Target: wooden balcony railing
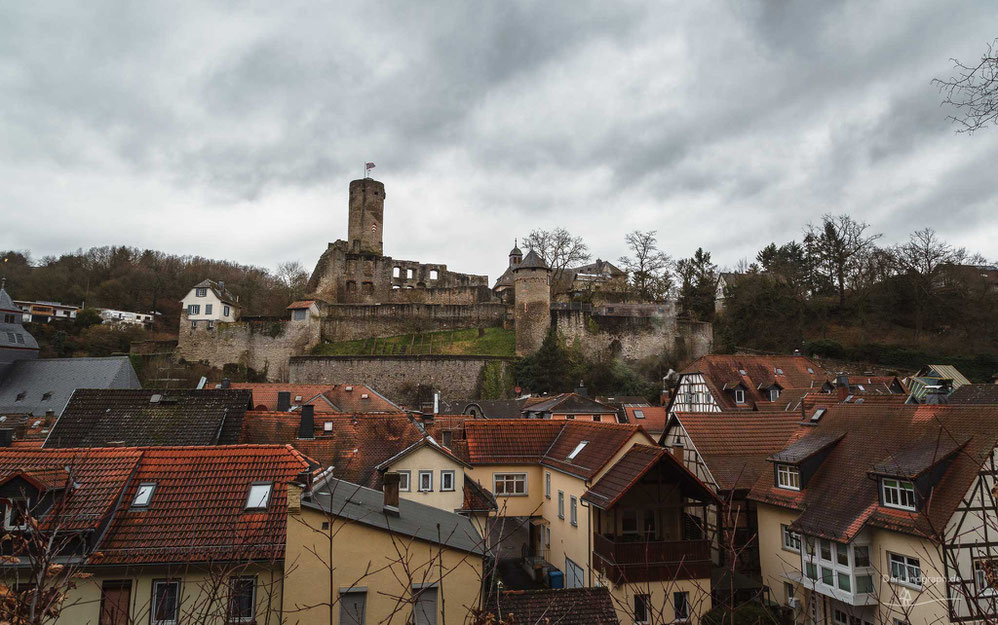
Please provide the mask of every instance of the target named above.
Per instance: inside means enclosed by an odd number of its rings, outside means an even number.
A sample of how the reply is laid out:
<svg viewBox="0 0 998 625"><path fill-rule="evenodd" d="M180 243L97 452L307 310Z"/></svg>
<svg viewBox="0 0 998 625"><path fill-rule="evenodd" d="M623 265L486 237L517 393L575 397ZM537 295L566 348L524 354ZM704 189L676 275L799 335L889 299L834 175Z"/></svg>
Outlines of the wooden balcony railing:
<svg viewBox="0 0 998 625"><path fill-rule="evenodd" d="M594 567L615 583L658 581L677 579L699 579L709 577L712 566L709 540L654 541L624 541L594 533L593 543Z"/></svg>

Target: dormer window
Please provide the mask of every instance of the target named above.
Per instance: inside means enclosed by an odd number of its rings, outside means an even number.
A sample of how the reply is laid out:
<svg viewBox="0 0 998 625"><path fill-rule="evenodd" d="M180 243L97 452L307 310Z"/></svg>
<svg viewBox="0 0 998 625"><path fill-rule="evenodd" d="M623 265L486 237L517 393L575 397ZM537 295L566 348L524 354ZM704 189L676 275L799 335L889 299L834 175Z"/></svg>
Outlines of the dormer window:
<svg viewBox="0 0 998 625"><path fill-rule="evenodd" d="M913 482L889 478L881 478L881 488L883 504L887 507L912 511L916 511L916 500Z"/></svg>
<svg viewBox="0 0 998 625"><path fill-rule="evenodd" d="M793 465L781 464L776 464L777 476L777 486L784 489L800 491L800 473L798 467Z"/></svg>
<svg viewBox="0 0 998 625"><path fill-rule="evenodd" d="M196 297L206 297L207 293L207 288L203 287L199 288L196 288L195 293Z"/></svg>
<svg viewBox="0 0 998 625"><path fill-rule="evenodd" d="M257 483L250 486L245 507L248 510L265 510L268 506L272 488L272 483Z"/></svg>
<svg viewBox="0 0 998 625"><path fill-rule="evenodd" d="M780 395L780 389L777 387L771 387L769 390L769 400L774 402L777 401Z"/></svg>
<svg viewBox="0 0 998 625"><path fill-rule="evenodd" d="M156 484L152 482L147 482L145 483L140 483L136 491L136 494L131 505L134 508L144 508L148 506L156 486Z"/></svg>
<svg viewBox="0 0 998 625"><path fill-rule="evenodd" d="M571 461L575 459L580 452L589 444L589 441L581 441L567 457L567 460Z"/></svg>
<svg viewBox="0 0 998 625"><path fill-rule="evenodd" d="M26 511L30 509L31 504L30 499L11 499L5 507L3 517L3 525L6 530L25 530L28 526Z"/></svg>
<svg viewBox="0 0 998 625"><path fill-rule="evenodd" d="M734 390L734 396L736 404L745 404L745 390L740 388Z"/></svg>

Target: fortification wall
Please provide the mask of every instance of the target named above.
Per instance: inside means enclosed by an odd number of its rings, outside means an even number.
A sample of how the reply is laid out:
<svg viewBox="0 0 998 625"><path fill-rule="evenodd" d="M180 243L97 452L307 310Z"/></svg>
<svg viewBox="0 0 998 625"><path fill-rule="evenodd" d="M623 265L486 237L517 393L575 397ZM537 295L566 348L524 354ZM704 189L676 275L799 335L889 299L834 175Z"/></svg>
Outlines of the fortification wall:
<svg viewBox="0 0 998 625"><path fill-rule="evenodd" d="M506 314L506 307L501 304L452 305L432 304L408 304L371 305L353 304L331 304L322 308L322 339L326 341L337 341L389 336L426 331L493 327L501 325Z"/></svg>
<svg viewBox="0 0 998 625"><path fill-rule="evenodd" d="M588 357L616 357L628 360L668 353L682 360L697 358L711 352L713 339L711 324L678 319L674 302L667 302L655 307L654 313L649 316L638 316L622 310L620 315L613 309L594 312L575 309L555 309L551 311L552 324L569 345L577 344Z"/></svg>
<svg viewBox="0 0 998 625"><path fill-rule="evenodd" d="M268 380L279 381L288 380L288 362L292 356L304 353L319 342L321 329L318 320L292 321L281 319L244 319L236 322L218 323L210 330L206 321L199 321L196 327L192 328L186 314L182 314L176 357L189 362L199 362L220 368L227 364L238 364L251 368L260 374L266 372Z"/></svg>
<svg viewBox="0 0 998 625"><path fill-rule="evenodd" d="M473 356L450 356L425 355L419 356L294 356L290 361L290 382L295 383L328 383L332 384L365 383L375 388L390 399L404 403L415 394L418 385L429 386L440 390L445 397L456 398L477 398L483 369L489 362L500 362L507 366L511 359Z"/></svg>

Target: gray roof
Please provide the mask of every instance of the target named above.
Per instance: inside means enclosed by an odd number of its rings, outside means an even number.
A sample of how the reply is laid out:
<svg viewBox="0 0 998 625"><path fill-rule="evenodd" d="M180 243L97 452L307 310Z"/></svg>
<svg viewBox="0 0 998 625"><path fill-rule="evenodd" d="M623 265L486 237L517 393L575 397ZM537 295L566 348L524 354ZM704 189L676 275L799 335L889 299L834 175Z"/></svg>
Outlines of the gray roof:
<svg viewBox="0 0 998 625"><path fill-rule="evenodd" d="M969 384L962 386L951 393L948 398L948 403L953 404L998 404L998 384Z"/></svg>
<svg viewBox="0 0 998 625"><path fill-rule="evenodd" d="M524 269L532 269L536 268L543 269L549 269L549 267L546 263L534 250L530 250L524 258L522 262L516 265L513 270L515 272Z"/></svg>
<svg viewBox="0 0 998 625"><path fill-rule="evenodd" d="M0 379L15 361L37 358L39 346L33 336L23 328L22 321L23 312L16 306L4 288L0 287ZM5 321L7 315L14 315L14 323Z"/></svg>
<svg viewBox="0 0 998 625"><path fill-rule="evenodd" d="M96 388L100 389L117 388L142 388L128 356L117 357L65 358L26 360L15 362L0 384L0 414L30 414L41 417L51 409L56 415L60 415L76 388Z"/></svg>
<svg viewBox="0 0 998 625"><path fill-rule="evenodd" d="M302 505L335 516L436 544L442 544L451 548L475 554L484 554L484 541L470 519L459 514L400 498L398 515L386 514L383 509L384 497L382 492L330 477L313 485L310 499L302 499Z"/></svg>
<svg viewBox="0 0 998 625"><path fill-rule="evenodd" d="M192 288L208 288L223 302L234 305L237 303L237 298L232 293L225 289L218 283L210 279L206 279L196 285Z"/></svg>

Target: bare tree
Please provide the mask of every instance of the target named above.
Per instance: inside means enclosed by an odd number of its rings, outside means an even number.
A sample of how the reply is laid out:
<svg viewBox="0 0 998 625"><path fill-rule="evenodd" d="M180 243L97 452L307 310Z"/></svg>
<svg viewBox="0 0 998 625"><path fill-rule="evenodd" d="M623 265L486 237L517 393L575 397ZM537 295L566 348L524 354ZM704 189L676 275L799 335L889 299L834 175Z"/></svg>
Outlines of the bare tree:
<svg viewBox="0 0 998 625"><path fill-rule="evenodd" d="M805 229L805 242L816 255L819 266L823 268L835 284L838 292L840 306L844 306L846 286L859 272L867 257L875 248L874 242L883 235L877 234L866 234L869 224L855 220L846 214L836 215L824 214L820 226L809 224Z"/></svg>
<svg viewBox="0 0 998 625"><path fill-rule="evenodd" d="M979 61L968 65L953 57L954 73L949 78L941 79L937 78L932 81L944 95L943 103L956 109L955 113L948 118L959 126L957 133L972 133L998 121L998 38L987 46Z"/></svg>
<svg viewBox="0 0 998 625"><path fill-rule="evenodd" d="M658 249L656 231L643 231L636 230L626 235L625 240L631 252L631 256L624 256L619 259L623 269L629 273L633 289L643 301L659 301L671 291L673 284L672 271L674 264L669 255Z"/></svg>
<svg viewBox="0 0 998 625"><path fill-rule="evenodd" d="M567 268L590 261L591 256L587 246L579 236L574 236L565 229L560 227L550 230L535 229L523 240L526 247L540 255L552 270L552 284L557 288L562 288L562 278Z"/></svg>
<svg viewBox="0 0 998 625"><path fill-rule="evenodd" d="M303 297L307 289L307 285L309 280L309 275L300 261L287 261L279 264L277 268L277 277L288 293L289 299L295 300Z"/></svg>

